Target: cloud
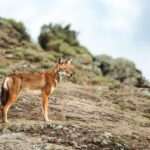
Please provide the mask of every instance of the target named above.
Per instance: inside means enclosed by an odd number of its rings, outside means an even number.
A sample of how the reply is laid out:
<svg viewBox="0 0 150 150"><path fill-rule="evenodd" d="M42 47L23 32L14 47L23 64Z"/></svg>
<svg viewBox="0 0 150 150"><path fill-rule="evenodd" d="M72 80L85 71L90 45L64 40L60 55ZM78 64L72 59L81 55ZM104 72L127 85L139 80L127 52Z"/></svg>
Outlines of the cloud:
<svg viewBox="0 0 150 150"><path fill-rule="evenodd" d="M95 0L94 3L89 0L58 0L52 1L54 0L38 2L34 0L28 0L24 1L16 0L10 1L6 0L2 0L0 8L5 8L0 10L0 14L3 16L15 18L18 20L23 20L32 34L33 38L35 39L39 33L39 28L44 23L54 22L58 22L64 24L71 23L74 29L78 30L80 32L79 39L84 43L92 50L96 53L97 51L96 45L103 47L110 48L116 44L115 38L112 42L112 36L116 35L116 39L124 33L128 34L132 32L134 28L133 26L136 15L139 14L138 8L132 0L121 1L119 0ZM108 41L110 43L108 47L107 45Z"/></svg>
<svg viewBox="0 0 150 150"><path fill-rule="evenodd" d="M42 0L28 0L24 1L16 0L1 0L0 13L2 17L12 18L23 21L27 27L28 31L31 33L34 40L36 39L40 31L40 27L44 24L47 24L51 22L55 23L68 24L68 23L72 24L72 28L79 32L79 38L82 44L86 46L95 54L105 53L116 57L120 56L124 56L129 58L135 61L137 65L141 68L146 76L150 78L150 71L148 71L147 66L142 63L142 59L150 55L150 53L148 50L150 47L149 41L150 37L150 32L149 28L150 22L148 19L150 10L149 7L150 2L147 2L147 0L139 1L141 0ZM150 62L148 59L147 65Z"/></svg>

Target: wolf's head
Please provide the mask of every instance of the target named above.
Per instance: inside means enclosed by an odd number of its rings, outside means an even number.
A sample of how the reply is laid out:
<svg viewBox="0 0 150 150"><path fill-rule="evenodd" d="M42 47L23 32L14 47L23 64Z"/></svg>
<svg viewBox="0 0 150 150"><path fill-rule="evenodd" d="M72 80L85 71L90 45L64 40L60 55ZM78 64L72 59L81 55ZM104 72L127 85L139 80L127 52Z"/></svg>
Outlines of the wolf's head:
<svg viewBox="0 0 150 150"><path fill-rule="evenodd" d="M57 72L61 78L63 76L71 77L74 73L74 65L72 63L72 59L66 59L64 60L60 58L57 63L56 68Z"/></svg>

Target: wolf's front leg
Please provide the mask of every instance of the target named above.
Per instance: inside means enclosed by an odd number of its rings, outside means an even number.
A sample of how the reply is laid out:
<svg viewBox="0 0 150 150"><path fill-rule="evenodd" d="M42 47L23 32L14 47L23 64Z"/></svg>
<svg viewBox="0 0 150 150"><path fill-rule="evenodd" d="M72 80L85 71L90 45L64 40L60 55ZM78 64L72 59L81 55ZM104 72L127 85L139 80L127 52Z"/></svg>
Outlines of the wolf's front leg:
<svg viewBox="0 0 150 150"><path fill-rule="evenodd" d="M48 114L48 95L50 94L46 93L48 92L42 91L42 109L44 117L44 118L46 122L49 121Z"/></svg>

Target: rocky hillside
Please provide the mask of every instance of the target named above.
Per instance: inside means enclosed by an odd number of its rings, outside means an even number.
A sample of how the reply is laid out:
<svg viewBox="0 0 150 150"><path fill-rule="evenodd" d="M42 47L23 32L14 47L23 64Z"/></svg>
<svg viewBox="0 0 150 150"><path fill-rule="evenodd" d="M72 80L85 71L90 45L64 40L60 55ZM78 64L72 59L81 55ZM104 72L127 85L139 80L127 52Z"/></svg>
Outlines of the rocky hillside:
<svg viewBox="0 0 150 150"><path fill-rule="evenodd" d="M43 117L41 113L40 98L38 93L24 92L19 98L17 104L13 106L8 115L10 122L9 124L0 123L0 149L17 150L56 150L101 150L146 150L150 149L150 111L149 107L150 103L149 99L150 97L150 91L144 89L124 87L116 88L113 89L108 86L93 86L79 85L65 82L60 84L53 95L54 96L49 97L49 117L52 121L48 123L43 122Z"/></svg>
<svg viewBox="0 0 150 150"><path fill-rule="evenodd" d="M70 25L63 26L55 24L43 25L38 40L39 44L33 43L23 23L8 19L0 18L0 84L4 76L12 72L29 71L35 71L46 70L52 66L59 57L72 57L76 70L76 72L69 82L63 81L58 87L53 95L49 99L49 117L52 121L45 124L41 111L40 93L30 92L23 92L18 98L18 103L13 106L8 114L10 122L8 124L0 123L0 150L87 150L150 150L150 143L150 91L149 84L143 76L141 71L136 66L133 62L123 58L119 58L115 59L110 56L103 55L97 56L93 56L78 40L76 31L72 30Z"/></svg>

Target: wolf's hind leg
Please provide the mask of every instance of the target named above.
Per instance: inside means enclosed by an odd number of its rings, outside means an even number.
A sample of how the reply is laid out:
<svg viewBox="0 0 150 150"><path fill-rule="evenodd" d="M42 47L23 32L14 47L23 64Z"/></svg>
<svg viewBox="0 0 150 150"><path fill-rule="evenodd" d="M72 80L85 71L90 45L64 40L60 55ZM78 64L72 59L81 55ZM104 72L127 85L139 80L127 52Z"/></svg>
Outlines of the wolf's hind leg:
<svg viewBox="0 0 150 150"><path fill-rule="evenodd" d="M6 104L2 109L2 116L3 122L8 122L8 121L7 117L8 119L7 115L9 110L12 105L16 100L16 95L14 94L15 95L10 95L10 96Z"/></svg>

